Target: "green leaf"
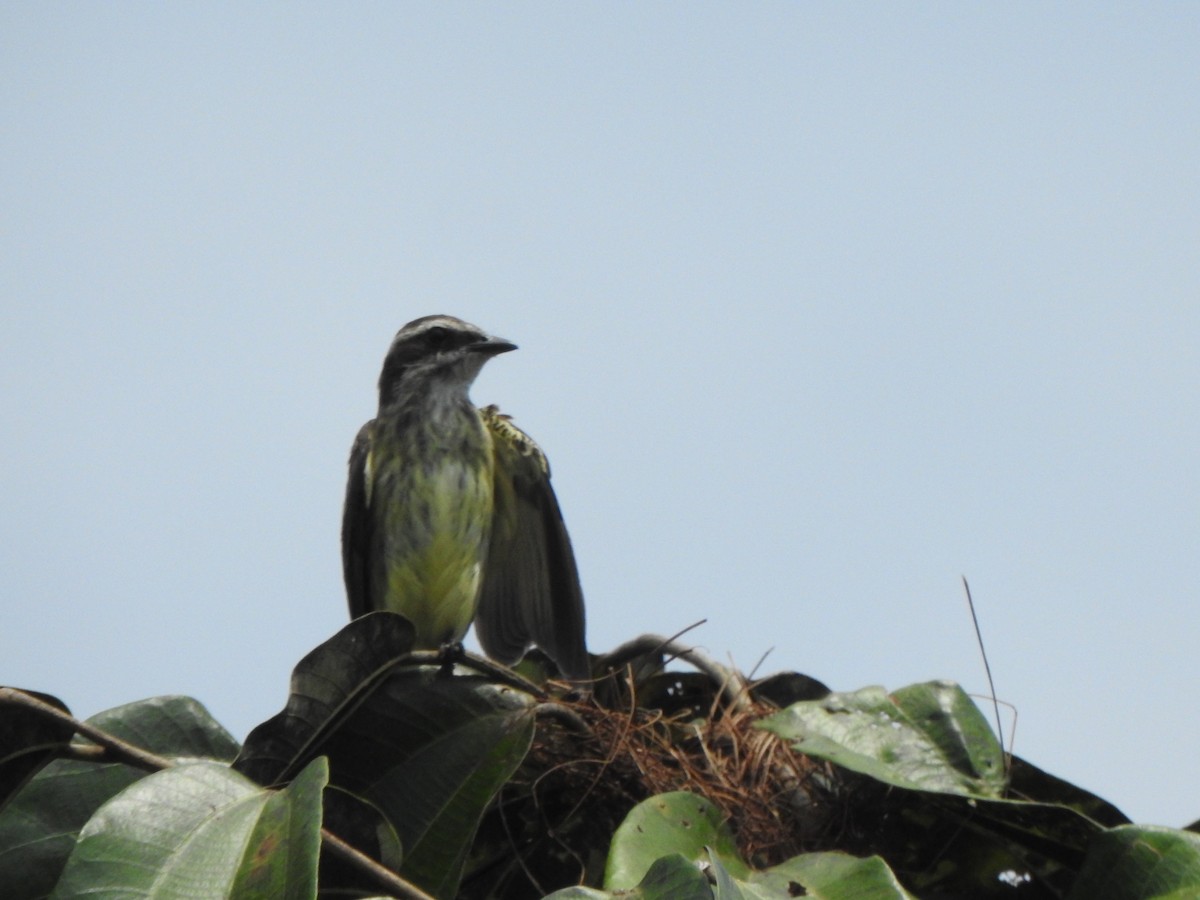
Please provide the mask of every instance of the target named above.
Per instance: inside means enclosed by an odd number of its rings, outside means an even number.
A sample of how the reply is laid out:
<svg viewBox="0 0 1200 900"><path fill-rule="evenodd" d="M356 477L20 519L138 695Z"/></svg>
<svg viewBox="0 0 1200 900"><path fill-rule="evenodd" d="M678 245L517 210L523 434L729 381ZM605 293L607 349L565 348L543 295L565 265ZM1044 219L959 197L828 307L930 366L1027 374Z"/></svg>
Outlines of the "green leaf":
<svg viewBox="0 0 1200 900"><path fill-rule="evenodd" d="M678 854L672 854L655 862L638 885L632 889L615 891L599 890L582 887L565 888L546 896L543 900L607 900L618 897L622 900L714 900L714 891L705 875L695 863Z"/></svg>
<svg viewBox="0 0 1200 900"><path fill-rule="evenodd" d="M228 762L238 754L239 745L226 729L218 723L201 703L190 697L167 695L133 702L102 712L86 720L89 724L136 746L170 758L189 757Z"/></svg>
<svg viewBox="0 0 1200 900"><path fill-rule="evenodd" d="M265 790L222 764L191 762L149 776L125 789L101 807L81 832L54 895L55 900L101 896L157 898L191 898L266 897L302 900L316 896L317 863L320 845L321 793L327 779L327 766L318 759L284 791Z"/></svg>
<svg viewBox="0 0 1200 900"><path fill-rule="evenodd" d="M793 705L759 724L789 740L799 751L824 758L905 792L892 791L881 803L887 810L872 847L905 873L912 888L920 893L942 891L980 897L1010 890L1001 880L1005 875L1028 880L1030 890L1064 893L1083 861L1085 849L1102 827L1127 821L1117 808L1020 760L1014 760L1009 796L1022 799L1006 799L999 747L981 713L955 684L935 682L902 689L889 697L879 687Z"/></svg>
<svg viewBox="0 0 1200 900"><path fill-rule="evenodd" d="M718 858L711 855L705 867L712 884L712 890L715 900L747 900L748 895L743 891L740 884L720 862Z"/></svg>
<svg viewBox="0 0 1200 900"><path fill-rule="evenodd" d="M606 864L605 887L611 890L629 889L637 885L658 860L671 854L680 854L687 860L702 862L717 857L735 877L745 877L751 871L740 858L731 833L720 810L707 799L688 792L672 792L651 797L634 807L614 834Z"/></svg>
<svg viewBox="0 0 1200 900"><path fill-rule="evenodd" d="M673 854L653 863L633 895L648 900L711 900L713 893L707 878L694 862L679 854Z"/></svg>
<svg viewBox="0 0 1200 900"><path fill-rule="evenodd" d="M696 863L679 854L671 854L654 862L639 884L632 889L615 891L604 891L581 887L572 887L560 890L546 896L543 900L607 900L618 897L622 900L714 900L714 893L707 878Z"/></svg>
<svg viewBox="0 0 1200 900"><path fill-rule="evenodd" d="M52 890L72 850L79 831L102 803L148 774L119 763L99 764L57 759L42 769L0 814L0 885L4 885L6 900L46 897ZM237 744L197 701L185 697L159 697L127 704L98 714L87 720L88 724L164 757L201 757L228 761L237 753Z"/></svg>
<svg viewBox="0 0 1200 900"><path fill-rule="evenodd" d="M1185 900L1200 896L1200 837L1190 832L1167 828L1129 825L1106 830L1096 836L1069 896L1070 900Z"/></svg>
<svg viewBox="0 0 1200 900"><path fill-rule="evenodd" d="M718 853L711 847L702 847L694 857L681 853L671 853L653 861L636 887L623 889L606 878L607 893L575 887L549 896L555 900L592 900L609 897L668 898L687 897L720 900L786 900L799 896L828 900L917 900L907 891L880 857L858 858L839 852L805 854L765 871L751 871L729 847ZM652 843L663 830L674 831L682 824L649 810L647 816L625 821L635 827L625 837L628 852L634 850L639 839ZM692 831L712 836L723 830L723 826L712 827L711 809L704 811L705 823L686 822L683 844L692 842ZM649 830L637 832L637 825L649 826ZM684 804L693 795L682 794Z"/></svg>
<svg viewBox="0 0 1200 900"><path fill-rule="evenodd" d="M746 898L785 898L805 896L822 900L916 900L915 896L906 891L884 861L878 857L857 858L840 852L802 854L768 870L754 873L743 887ZM803 892L797 891L797 885L803 888Z"/></svg>
<svg viewBox="0 0 1200 900"><path fill-rule="evenodd" d="M740 858L732 836L718 808L704 798L685 792L676 792L653 797L635 807L614 834L607 863L605 886L615 896L659 896L648 893L650 886L664 886L663 898L681 896L680 892L693 891L691 896L730 900L779 900L799 896L839 900L915 900L879 857L860 859L841 853L818 853L799 856L769 870L754 871ZM591 894L560 894L555 899L596 896Z"/></svg>
<svg viewBox="0 0 1200 900"><path fill-rule="evenodd" d="M1003 753L984 717L958 685L941 681L907 687L890 695L876 686L851 693L834 693L821 700L796 703L758 724L792 742L793 748L808 755L823 758L886 783L908 789L983 797L999 797L1004 789Z"/></svg>

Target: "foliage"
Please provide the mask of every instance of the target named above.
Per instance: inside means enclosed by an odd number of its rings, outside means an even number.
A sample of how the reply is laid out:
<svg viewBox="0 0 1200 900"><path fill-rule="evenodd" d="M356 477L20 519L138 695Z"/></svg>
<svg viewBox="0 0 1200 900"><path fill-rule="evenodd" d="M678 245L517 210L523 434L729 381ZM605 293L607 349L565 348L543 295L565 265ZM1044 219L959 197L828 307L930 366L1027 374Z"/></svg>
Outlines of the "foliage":
<svg viewBox="0 0 1200 900"><path fill-rule="evenodd" d="M6 897L251 897L678 898L1034 898L1118 900L1200 897L1200 835L1188 830L1134 826L1111 804L1003 752L974 703L952 682L834 694L808 677L788 672L752 684L689 650L650 636L596 659L591 689L527 678L466 654L413 652L410 624L391 613L374 613L354 621L299 662L285 709L237 744L193 699L168 697L127 704L79 723L55 697L0 688L0 892ZM691 664L695 671L668 671L668 659ZM520 671L539 671L532 657Z"/></svg>

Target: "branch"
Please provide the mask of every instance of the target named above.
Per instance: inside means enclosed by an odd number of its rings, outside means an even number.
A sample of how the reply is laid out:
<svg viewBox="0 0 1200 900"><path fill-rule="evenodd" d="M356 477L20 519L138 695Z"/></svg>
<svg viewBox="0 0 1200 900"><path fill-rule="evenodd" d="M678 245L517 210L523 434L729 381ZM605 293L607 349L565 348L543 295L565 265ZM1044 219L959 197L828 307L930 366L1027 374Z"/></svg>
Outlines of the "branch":
<svg viewBox="0 0 1200 900"><path fill-rule="evenodd" d="M378 885L387 890L389 894L407 900L437 900L431 896L323 827L321 833L323 845L333 854L375 880Z"/></svg>
<svg viewBox="0 0 1200 900"><path fill-rule="evenodd" d="M682 659L710 678L720 689L730 707L739 710L748 705L745 679L736 670L721 665L693 648L679 643L673 638L664 638L658 635L646 634L622 644L601 659L601 664L615 669L639 657L663 651L672 658Z"/></svg>
<svg viewBox="0 0 1200 900"><path fill-rule="evenodd" d="M86 723L29 694L14 688L0 688L0 703L22 706L68 727L103 748L111 759L147 771L157 771L172 767L175 763L171 760L128 743L104 731Z"/></svg>
<svg viewBox="0 0 1200 900"><path fill-rule="evenodd" d="M160 771L176 766L175 761L130 744L106 732L78 719L31 695L14 688L0 687L0 705L21 706L69 727L98 746L71 745L64 750L63 757L92 762L119 762L150 772ZM372 879L389 893L404 900L437 900L326 829L321 828L322 843L334 854Z"/></svg>

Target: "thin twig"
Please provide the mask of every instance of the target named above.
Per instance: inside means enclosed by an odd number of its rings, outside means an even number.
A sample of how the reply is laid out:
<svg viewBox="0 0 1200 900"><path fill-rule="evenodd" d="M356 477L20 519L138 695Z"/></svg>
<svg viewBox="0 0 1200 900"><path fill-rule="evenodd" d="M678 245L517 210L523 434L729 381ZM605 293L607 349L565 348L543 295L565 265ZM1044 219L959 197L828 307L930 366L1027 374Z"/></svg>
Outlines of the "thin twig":
<svg viewBox="0 0 1200 900"><path fill-rule="evenodd" d="M443 663L448 661L462 665L484 675L490 676L495 680L534 696L540 700L545 700L549 695L543 688L522 676L514 670L483 657L464 650L461 655L448 660L442 651L414 651L408 655L413 662Z"/></svg>
<svg viewBox="0 0 1200 900"><path fill-rule="evenodd" d="M676 659L685 661L710 678L731 709L740 710L748 708L749 701L744 689L745 681L741 675L709 658L694 648L677 643L675 638L666 638L652 634L645 634L619 646L601 660L602 665L615 668L641 656L659 652L665 653L668 657L663 666ZM693 625L680 634L697 626Z"/></svg>
<svg viewBox="0 0 1200 900"><path fill-rule="evenodd" d="M764 651L745 677L746 682L752 682L757 672L769 656L774 651L774 646Z"/></svg>
<svg viewBox="0 0 1200 900"><path fill-rule="evenodd" d="M392 895L407 900L437 900L431 896L346 842L341 838L322 827L321 832L322 841L326 848L344 861L372 877L379 886L387 890Z"/></svg>
<svg viewBox="0 0 1200 900"><path fill-rule="evenodd" d="M565 725L569 730L582 735L591 735L592 731L584 719L576 712L560 703L550 702L540 703L534 707L535 716L556 719Z"/></svg>
<svg viewBox="0 0 1200 900"><path fill-rule="evenodd" d="M996 691L975 607L967 579L965 575L961 577L970 611L977 640L984 666L994 711L998 738L1002 751L1005 755L1005 769L1008 769L1007 752L1004 748L1004 739L1002 723Z"/></svg>
<svg viewBox="0 0 1200 900"><path fill-rule="evenodd" d="M14 688L0 688L0 705L6 704L25 707L57 722L66 725L95 744L96 749L85 745L71 745L62 756L94 762L120 762L151 772L166 770L177 765L175 761L135 746L72 716L34 696ZM372 878L392 895L407 900L437 900L322 827L321 832L322 841L335 855Z"/></svg>

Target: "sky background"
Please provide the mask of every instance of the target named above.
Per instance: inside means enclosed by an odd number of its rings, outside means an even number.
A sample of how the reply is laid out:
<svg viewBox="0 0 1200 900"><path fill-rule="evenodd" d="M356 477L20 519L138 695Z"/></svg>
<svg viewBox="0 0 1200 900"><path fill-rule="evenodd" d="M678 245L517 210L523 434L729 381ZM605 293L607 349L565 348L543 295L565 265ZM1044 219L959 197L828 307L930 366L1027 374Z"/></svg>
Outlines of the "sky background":
<svg viewBox="0 0 1200 900"><path fill-rule="evenodd" d="M1200 424L1200 6L1186 3L1068 6L1039 4L85 4L7 3L0 7L0 380L0 682L55 693L80 716L157 693L195 695L238 737L283 706L292 665L347 621L338 544L346 458L357 427L374 413L377 372L395 330L420 314L452 312L522 347L488 364L472 396L499 404L547 450L583 577L594 652L645 632L669 634L706 618L687 640L744 669L803 671L840 690L948 678L987 691L959 576L970 578L1000 697L1018 708L1017 754L1114 802L1137 821L1179 826L1200 817L1200 731L1194 670L1200 631Z"/></svg>

